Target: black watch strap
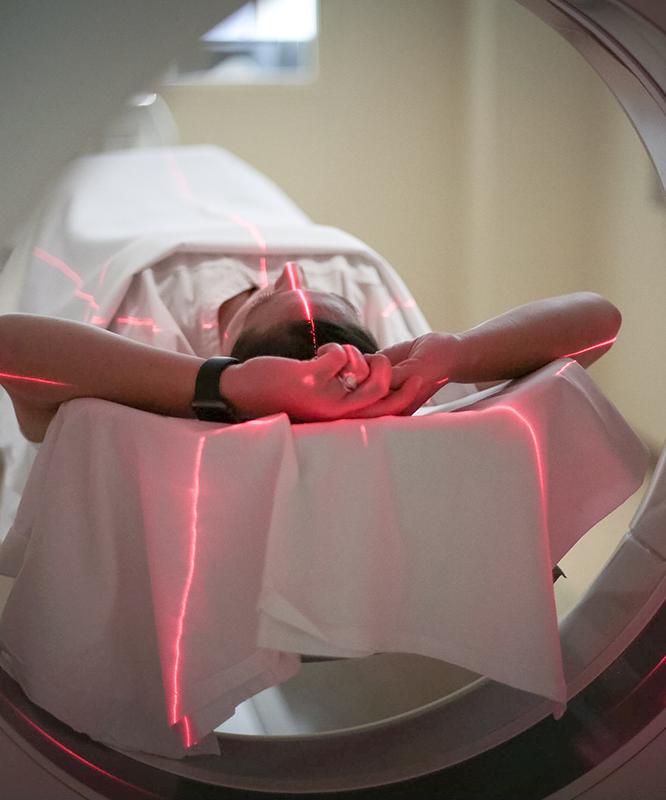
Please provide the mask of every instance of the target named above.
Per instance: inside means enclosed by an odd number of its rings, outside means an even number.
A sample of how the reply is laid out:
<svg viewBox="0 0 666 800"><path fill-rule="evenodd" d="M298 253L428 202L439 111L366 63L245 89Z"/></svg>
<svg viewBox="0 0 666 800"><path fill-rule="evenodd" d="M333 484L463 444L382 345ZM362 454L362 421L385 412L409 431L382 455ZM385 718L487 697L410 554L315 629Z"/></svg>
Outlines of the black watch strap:
<svg viewBox="0 0 666 800"><path fill-rule="evenodd" d="M192 408L195 415L199 420L223 422L239 422L239 419L230 403L221 396L219 389L220 374L229 366L240 363L238 359L220 356L207 359L201 366L197 374L194 397L192 404Z"/></svg>

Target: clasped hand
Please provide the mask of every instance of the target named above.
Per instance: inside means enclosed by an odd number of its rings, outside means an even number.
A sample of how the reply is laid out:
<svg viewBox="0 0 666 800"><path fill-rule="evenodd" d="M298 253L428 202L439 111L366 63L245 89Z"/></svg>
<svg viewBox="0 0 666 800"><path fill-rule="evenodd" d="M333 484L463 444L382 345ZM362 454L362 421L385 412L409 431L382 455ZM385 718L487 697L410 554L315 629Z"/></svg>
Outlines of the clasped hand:
<svg viewBox="0 0 666 800"><path fill-rule="evenodd" d="M390 358L383 353L364 355L350 345L328 344L320 347L316 358L306 361L277 357L258 357L228 368L221 376L220 389L243 417L252 418L284 412L295 422L310 422L349 418L365 418L408 413L408 409L418 406L418 398L421 394L423 379L415 372L397 380ZM358 387L349 391L340 379L341 374L352 374Z"/></svg>
<svg viewBox="0 0 666 800"><path fill-rule="evenodd" d="M421 406L451 379L450 371L454 368L459 341L456 335L444 332L432 332L384 349L380 352L387 357L392 365L392 377L391 388L398 386L416 374L421 378L421 386L417 391L413 403L405 408L403 414L411 414Z"/></svg>

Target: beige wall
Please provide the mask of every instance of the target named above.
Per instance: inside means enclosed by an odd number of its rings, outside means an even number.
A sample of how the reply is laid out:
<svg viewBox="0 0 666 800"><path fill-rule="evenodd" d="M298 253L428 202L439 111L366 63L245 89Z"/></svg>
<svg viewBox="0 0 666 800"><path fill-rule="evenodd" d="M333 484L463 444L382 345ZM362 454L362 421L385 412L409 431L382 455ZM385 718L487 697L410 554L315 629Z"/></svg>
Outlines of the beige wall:
<svg viewBox="0 0 666 800"><path fill-rule="evenodd" d="M666 313L666 205L659 195L649 161L628 120L594 71L564 40L512 0L321 0L320 78L313 85L266 87L170 87L164 91L186 143L211 142L227 147L269 174L318 222L336 225L360 236L388 258L404 276L433 327L461 329L516 304L546 295L586 288L604 293L623 309L625 321L622 340L594 373L614 400L654 445L666 436Z"/></svg>

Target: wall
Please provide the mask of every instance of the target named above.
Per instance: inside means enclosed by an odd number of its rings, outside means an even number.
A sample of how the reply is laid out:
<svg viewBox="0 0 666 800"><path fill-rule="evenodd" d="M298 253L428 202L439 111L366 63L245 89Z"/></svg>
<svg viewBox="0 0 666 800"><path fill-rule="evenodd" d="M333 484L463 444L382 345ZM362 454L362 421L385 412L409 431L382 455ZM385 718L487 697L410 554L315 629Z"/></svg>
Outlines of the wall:
<svg viewBox="0 0 666 800"><path fill-rule="evenodd" d="M266 87L170 87L164 91L186 143L208 141L227 147L269 174L318 222L339 226L363 238L391 261L405 277L433 327L461 329L515 305L541 296L583 289L599 291L621 306L625 320L621 342L594 370L605 389L653 446L666 435L661 399L666 390L666 316L661 309L666 287L666 205L659 195L648 158L626 117L595 72L565 41L512 0L321 0L320 78L313 85Z"/></svg>

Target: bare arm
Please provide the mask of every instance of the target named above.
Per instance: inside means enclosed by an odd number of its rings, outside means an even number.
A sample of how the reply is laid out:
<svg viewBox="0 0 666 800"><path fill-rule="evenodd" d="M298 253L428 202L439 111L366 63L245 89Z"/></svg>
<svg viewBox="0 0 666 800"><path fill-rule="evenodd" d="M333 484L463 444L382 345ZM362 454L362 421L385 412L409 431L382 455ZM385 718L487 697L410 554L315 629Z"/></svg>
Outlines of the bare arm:
<svg viewBox="0 0 666 800"><path fill-rule="evenodd" d="M403 380L406 376L418 373L424 377L425 383L419 399L422 403L446 382L483 383L519 377L561 357L571 356L584 366L590 365L611 347L620 327L621 315L615 306L597 294L582 292L538 301L518 307L460 334L433 333L383 351L394 365L394 380Z"/></svg>
<svg viewBox="0 0 666 800"><path fill-rule="evenodd" d="M0 315L0 383L10 394L22 432L30 441L41 441L50 422L62 402L81 397L94 397L169 416L190 417L196 377L203 358L158 349L82 323L24 314ZM399 413L412 404L422 383L420 378L406 379L392 392L390 362L382 355L371 356L366 378L354 392L347 392L337 378L338 373L347 367L351 355L341 345L326 345L320 349L321 357L303 362L280 358L258 358L230 367L221 374L220 391L242 415L248 418L283 412L296 421L315 421L355 416L365 417Z"/></svg>
<svg viewBox="0 0 666 800"><path fill-rule="evenodd" d="M62 402L79 397L96 397L155 412L175 416L189 416L194 383L201 360L196 357L153 348L81 323L31 315L9 314L0 317L0 382L10 394L22 431L29 440L38 441L42 439L47 425Z"/></svg>

